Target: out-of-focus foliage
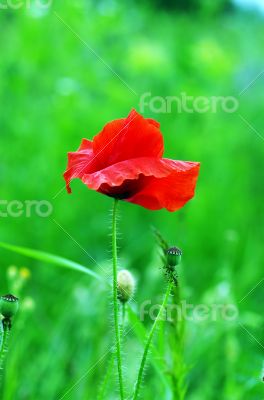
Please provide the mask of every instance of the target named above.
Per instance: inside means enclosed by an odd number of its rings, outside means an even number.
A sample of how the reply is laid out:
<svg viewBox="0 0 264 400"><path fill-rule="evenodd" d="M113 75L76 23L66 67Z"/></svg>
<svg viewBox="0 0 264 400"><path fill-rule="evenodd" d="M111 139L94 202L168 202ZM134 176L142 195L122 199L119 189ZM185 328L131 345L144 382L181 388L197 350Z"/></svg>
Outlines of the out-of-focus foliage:
<svg viewBox="0 0 264 400"><path fill-rule="evenodd" d="M228 0L217 0L213 1L207 0L165 0L166 1L158 0L153 1L149 0L145 0L146 4L150 6L156 6L157 10L162 9L172 10L176 10L193 13L200 13L205 15L210 14L217 14L231 11L234 7L232 1Z"/></svg>
<svg viewBox="0 0 264 400"><path fill-rule="evenodd" d="M145 105L144 115L159 120L164 134L167 158L201 161L201 171L195 199L179 212L172 214L165 211L153 212L125 203L120 205L120 267L132 270L138 281L134 307L137 312L144 300L160 301L164 286L159 257L151 226L156 226L171 243L183 249L183 264L179 272L183 298L193 304L233 303L239 307L239 319L233 322L221 321L187 322L187 331L185 361L189 368L187 400L260 400L263 396L263 385L261 381L263 333L263 235L264 227L263 204L264 189L263 102L263 16L227 10L229 2L220 1L188 2L184 12L179 10L181 3L159 2L114 1L54 0L49 7L40 7L38 2L26 1L18 8L0 9L0 33L1 37L0 80L0 161L1 201L48 200L54 209L49 218L41 218L35 214L1 218L0 241L54 253L87 266L109 280L109 243L111 199L90 191L79 180L73 183L73 195L67 196L62 177L66 164L66 153L77 148L82 137L92 138L108 120L126 116L132 107L140 111L140 96L149 92L154 96L178 96L184 92L191 96L235 96L240 103L237 112L178 113L174 108L171 113L154 113ZM47 267L44 262L38 262L0 249L1 266L0 275L1 295L13 290L21 299L21 310L15 321L6 371L3 400L25 400L60 399L77 380L87 373L68 396L75 400L94 399L108 360L107 355L97 362L107 351L111 343L112 322L110 297L106 287L92 278L70 271ZM133 386L142 346L131 329L124 351L128 385ZM151 365L145 377L144 399L168 398L155 369ZM117 398L110 384L109 400ZM8 268L11 263L27 269ZM158 336L158 348L164 344Z"/></svg>

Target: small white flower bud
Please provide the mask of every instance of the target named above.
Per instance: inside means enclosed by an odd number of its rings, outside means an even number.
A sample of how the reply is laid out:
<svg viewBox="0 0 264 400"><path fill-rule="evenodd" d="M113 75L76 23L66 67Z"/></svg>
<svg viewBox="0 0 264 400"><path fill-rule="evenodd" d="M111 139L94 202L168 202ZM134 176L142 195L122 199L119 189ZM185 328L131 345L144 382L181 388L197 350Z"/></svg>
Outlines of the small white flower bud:
<svg viewBox="0 0 264 400"><path fill-rule="evenodd" d="M135 288L135 282L134 278L131 273L127 270L122 270L118 272L117 278L118 294L118 298L120 302L125 303L129 301L133 295Z"/></svg>

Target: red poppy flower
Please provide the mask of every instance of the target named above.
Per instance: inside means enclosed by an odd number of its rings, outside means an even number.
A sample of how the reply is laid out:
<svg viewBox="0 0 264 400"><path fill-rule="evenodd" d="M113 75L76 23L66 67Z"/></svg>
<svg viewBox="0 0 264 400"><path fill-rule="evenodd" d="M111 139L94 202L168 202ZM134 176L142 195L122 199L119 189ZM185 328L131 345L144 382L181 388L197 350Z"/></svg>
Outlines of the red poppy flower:
<svg viewBox="0 0 264 400"><path fill-rule="evenodd" d="M163 138L159 128L159 123L154 120L145 118L133 109L127 118L115 120L106 124L102 131L91 141L83 139L80 148L75 152L68 153L68 166L64 176L68 192L71 193L70 184L72 179L78 178L90 188L106 195L140 205L148 209L155 210L165 208L170 211L174 211L180 208L193 197L200 166L198 162L190 162L178 161L162 158L164 150Z"/></svg>

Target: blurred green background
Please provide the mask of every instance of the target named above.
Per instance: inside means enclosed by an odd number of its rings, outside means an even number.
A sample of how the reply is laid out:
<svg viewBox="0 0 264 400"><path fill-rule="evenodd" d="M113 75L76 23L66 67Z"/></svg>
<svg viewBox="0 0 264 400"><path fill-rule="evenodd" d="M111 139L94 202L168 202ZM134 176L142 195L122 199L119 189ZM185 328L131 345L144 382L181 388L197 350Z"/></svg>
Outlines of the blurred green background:
<svg viewBox="0 0 264 400"><path fill-rule="evenodd" d="M239 321L221 321L187 322L185 361L189 368L187 400L260 400L264 398L261 377L263 362L263 238L264 224L263 207L264 183L263 74L264 16L258 11L240 9L227 1L192 0L182 1L84 1L80 0L44 2L27 1L8 3L1 0L0 19L1 48L0 67L1 76L0 157L1 201L48 200L54 209L50 217L42 218L36 215L0 218L0 241L50 252L72 259L102 274L97 264L110 271L110 219L111 199L89 190L79 181L72 182L73 195L67 195L62 177L66 164L66 152L76 150L82 137L92 138L107 121L126 116L132 108L139 110L140 96L149 91L154 96L178 96L182 91L191 96L234 96L239 102L239 108L234 114L219 110L215 113L154 113L146 106L144 116L159 120L165 140L165 157L202 162L196 197L176 214L163 211L154 212L123 202L120 206L120 267L130 269L138 279L135 309L145 300L160 301L164 286L155 240L150 226L158 228L171 244L178 245L184 253L180 277L184 299L193 304L234 303L239 309ZM107 363L107 357L89 371L111 344L112 321L110 295L104 285L86 276L47 265L0 249L0 282L2 295L11 290L21 298L21 310L14 324L4 383L3 400L60 399L83 374L88 373L67 397L76 400L94 399ZM127 381L131 390L136 375L142 347L131 330L124 351ZM145 377L143 399L170 399L154 369L150 366ZM118 395L110 385L108 399L117 399Z"/></svg>

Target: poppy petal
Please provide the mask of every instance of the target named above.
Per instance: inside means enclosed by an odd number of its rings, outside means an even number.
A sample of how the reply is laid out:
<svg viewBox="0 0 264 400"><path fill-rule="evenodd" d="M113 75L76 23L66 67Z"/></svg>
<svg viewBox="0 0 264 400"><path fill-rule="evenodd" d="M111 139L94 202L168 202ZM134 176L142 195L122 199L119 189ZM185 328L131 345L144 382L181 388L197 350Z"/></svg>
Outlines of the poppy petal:
<svg viewBox="0 0 264 400"><path fill-rule="evenodd" d="M167 176L170 172L170 168L165 164L163 159L150 158L142 157L143 158L138 158L124 161L114 164L106 168L96 172L92 173L84 174L81 180L86 184L92 189L99 190L103 184L107 184L112 187L117 187L122 185L124 181L129 180L134 180L138 179L139 175L150 176L162 177Z"/></svg>
<svg viewBox="0 0 264 400"><path fill-rule="evenodd" d="M157 177L144 177L144 182L141 190L129 198L125 199L127 201L144 207L153 210L158 210L164 208L172 212L177 210L184 206L190 199L192 199L195 193L195 189L201 163L176 161L169 160L172 167L171 173L166 176L161 178Z"/></svg>
<svg viewBox="0 0 264 400"><path fill-rule="evenodd" d="M108 123L98 135L93 138L93 150L97 160L98 169L102 169L108 166L116 163L122 161L140 157L162 157L164 150L164 146L163 137L159 128L159 123L151 119L146 119L134 110L132 110L126 119L119 119Z"/></svg>
<svg viewBox="0 0 264 400"><path fill-rule="evenodd" d="M163 138L159 128L159 123L152 119L146 119L133 109L126 119L119 119L106 124L102 131L91 141L84 139L76 152L68 153L68 165L64 177L68 192L71 193L70 185L71 179L80 178L88 187L106 195L140 205L148 209L155 210L165 208L170 211L175 211L180 208L193 197L199 172L200 164L195 162L176 161L162 158L164 149Z"/></svg>
<svg viewBox="0 0 264 400"><path fill-rule="evenodd" d="M90 188L113 197L121 198L149 209L157 209L166 208L171 211L181 208L185 203L193 197L197 178L199 171L199 163L178 161L143 157L117 163L97 172L83 175L82 181Z"/></svg>
<svg viewBox="0 0 264 400"><path fill-rule="evenodd" d="M70 183L72 179L78 178L82 177L84 173L91 169L94 158L92 148L92 142L86 139L83 139L81 144L77 152L68 152L68 163L66 172L64 174L64 178L66 182L66 186L68 193L71 193Z"/></svg>

